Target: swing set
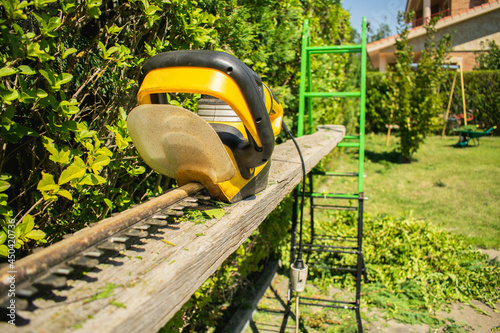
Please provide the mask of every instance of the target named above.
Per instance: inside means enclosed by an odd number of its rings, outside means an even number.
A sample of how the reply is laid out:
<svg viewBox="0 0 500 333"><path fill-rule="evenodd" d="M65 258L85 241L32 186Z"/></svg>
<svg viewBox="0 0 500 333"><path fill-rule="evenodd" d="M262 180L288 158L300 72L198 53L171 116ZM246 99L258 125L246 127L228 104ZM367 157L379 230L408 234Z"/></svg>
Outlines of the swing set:
<svg viewBox="0 0 500 333"><path fill-rule="evenodd" d="M466 111L466 107L464 87L463 72L461 65L443 65L450 69L454 69L455 71L446 113L444 125L441 137L444 137L445 132L448 120L456 121L459 125L463 120L464 126L459 128L455 128L454 132L459 135L459 140L455 146L460 147L465 147L469 146L469 142L472 140L475 142L474 146L479 146L479 138L486 135L490 134L497 126L492 127L485 131L479 131L474 128L467 128L467 122L473 119L473 115L471 114L467 117ZM448 118L452 101L458 70L460 70L462 99L463 114L457 114L452 118Z"/></svg>
<svg viewBox="0 0 500 333"><path fill-rule="evenodd" d="M460 124L463 120L465 127L467 124L467 122L473 119L473 116L471 115L468 117L466 113L466 106L464 86L463 71L462 67L459 63L458 65L441 65L446 68L455 70L455 72L451 89L445 117L444 116L445 121L441 137L444 137L448 120L455 121ZM449 116L452 101L457 77L458 71L460 71L461 84L462 102L463 114L457 114L452 118L448 118Z"/></svg>

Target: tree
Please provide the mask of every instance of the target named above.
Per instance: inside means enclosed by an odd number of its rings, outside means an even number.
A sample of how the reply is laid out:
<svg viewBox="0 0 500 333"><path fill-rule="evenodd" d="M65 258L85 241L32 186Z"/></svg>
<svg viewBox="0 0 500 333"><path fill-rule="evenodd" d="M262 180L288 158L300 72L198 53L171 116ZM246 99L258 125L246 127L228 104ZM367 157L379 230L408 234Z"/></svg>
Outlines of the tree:
<svg viewBox="0 0 500 333"><path fill-rule="evenodd" d="M404 17L401 12L398 17L400 34L396 41L396 64L392 69L389 75L390 84L388 94L388 101L387 105L400 129L400 151L404 161L410 162L413 154L417 151L421 143L430 132L433 119L437 117L441 108L441 104L438 88L444 69L440 66L444 63L451 48L451 35L446 35L437 42L435 36L436 30L435 25L437 20L433 18L426 26L427 34L424 48L421 53L421 57L414 70L412 65L414 57L412 47L408 42L409 27L404 22ZM410 22L414 13L409 13L406 22Z"/></svg>
<svg viewBox="0 0 500 333"><path fill-rule="evenodd" d="M476 60L477 65L474 69L485 70L500 70L500 48L498 44L496 44L495 40L487 40L489 49L487 51L485 48L485 42L481 42L481 47L482 51L477 55Z"/></svg>
<svg viewBox="0 0 500 333"><path fill-rule="evenodd" d="M369 27L368 30L368 42L374 42L388 37L392 35L389 25L386 23L380 23L380 24L377 29L376 32Z"/></svg>

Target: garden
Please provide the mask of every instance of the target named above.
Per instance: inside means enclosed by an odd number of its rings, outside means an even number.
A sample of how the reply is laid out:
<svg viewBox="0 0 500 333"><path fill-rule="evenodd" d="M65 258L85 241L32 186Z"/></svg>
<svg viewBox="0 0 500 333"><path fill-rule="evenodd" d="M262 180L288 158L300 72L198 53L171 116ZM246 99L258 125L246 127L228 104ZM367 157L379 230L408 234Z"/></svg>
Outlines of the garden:
<svg viewBox="0 0 500 333"><path fill-rule="evenodd" d="M285 122L292 131L296 129L300 72L300 39L303 19L308 18L316 45L353 43L356 34L349 22L349 14L339 2L268 1L198 0L85 1L61 0L26 1L1 0L0 39L0 197L0 256L7 261L7 224L15 220L16 259L27 256L38 247L47 246L87 226L175 187L175 181L156 173L141 160L131 142L126 125L127 114L136 104L137 82L142 64L153 55L172 50L207 49L232 53L250 67L274 90L285 108ZM500 249L499 200L500 162L498 131L480 139L480 145L457 149L458 136L451 129L442 138L443 116L453 74L434 66L445 58L450 39L431 40L416 72L410 68L411 49L406 45L408 29L402 23L398 45L400 64L385 76L371 71L367 78L366 196L366 237L364 241L369 282L363 286L363 307L382 309L383 315L407 323L420 323L453 331L468 331L468 326L439 314L456 302L475 305L477 301L495 310L500 296L500 268L478 249ZM221 331L235 310L244 304L263 268L271 261L287 258L292 198L288 197L235 253L201 287L161 332L186 332ZM500 69L498 45L491 43L489 52L477 55L478 69L464 74L468 107L474 114L473 124L483 130L500 124ZM344 69L360 63L355 56L335 55L335 67L312 64L324 87L347 88L356 85L356 72ZM322 113L314 115L316 122L340 124L354 130L357 120L350 103L320 104ZM304 316L304 327L325 331L324 323L343 332L356 326L346 314L310 313ZM352 290L351 275L319 275L312 271L313 293ZM320 166L342 170L351 168L357 157L338 148ZM323 215L323 219L339 221L326 232L346 233L354 226L352 214ZM200 96L169 94L169 103L191 109ZM386 123L400 125L386 145ZM452 100L452 110L460 110L460 100ZM430 96L423 101L416 97Z"/></svg>

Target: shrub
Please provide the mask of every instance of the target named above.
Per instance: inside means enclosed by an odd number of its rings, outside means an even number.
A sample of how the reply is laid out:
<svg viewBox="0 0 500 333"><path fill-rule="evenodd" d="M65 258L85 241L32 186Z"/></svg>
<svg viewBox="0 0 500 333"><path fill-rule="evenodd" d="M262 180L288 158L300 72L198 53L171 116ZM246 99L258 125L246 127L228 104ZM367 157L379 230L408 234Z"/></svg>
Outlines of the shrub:
<svg viewBox="0 0 500 333"><path fill-rule="evenodd" d="M447 34L437 42L435 36L437 19L432 19L425 27L427 31L425 45L415 71L411 67L414 57L411 47L408 43L409 27L404 24L403 15L400 14L399 20L400 24L400 34L396 41L396 64L389 74L390 83L388 97L388 106L395 119L395 123L399 126L400 138L400 151L403 158L407 161L411 161L412 154L416 152L427 135L431 132L434 118L438 116L441 103L438 88L443 70L441 66L451 48L451 37ZM412 13L405 21L411 21Z"/></svg>

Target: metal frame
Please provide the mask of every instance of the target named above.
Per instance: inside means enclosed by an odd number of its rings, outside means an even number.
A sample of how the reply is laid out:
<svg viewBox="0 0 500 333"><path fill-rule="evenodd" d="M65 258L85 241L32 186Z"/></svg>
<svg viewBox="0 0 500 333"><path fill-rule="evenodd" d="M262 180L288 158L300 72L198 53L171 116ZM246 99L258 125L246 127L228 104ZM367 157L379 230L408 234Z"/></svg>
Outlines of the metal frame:
<svg viewBox="0 0 500 333"><path fill-rule="evenodd" d="M306 19L303 28L301 58L301 77L299 95L299 105L297 137L304 135L304 125L307 109L308 125L311 133L313 128L312 119L312 99L329 97L334 98L360 98L359 123L359 133L346 135L343 141L339 143L338 147L358 149L358 172L339 173L335 172L309 172L309 188L305 195L310 199L310 232L311 236L310 243L303 244L305 253L321 252L336 253L343 255L357 255L356 267L340 267L320 266L321 269L340 270L354 273L356 277L356 285L355 300L351 302L324 299L300 298L307 301L300 304L306 306L318 306L354 310L356 314L358 332L363 332L362 323L360 313L361 281L362 277L367 278L362 249L364 203L365 198L363 188L364 166L366 80L366 44L367 40L366 36L367 22L363 17L362 26L362 39L360 45L348 45L322 46L318 47L310 46L309 23ZM311 55L325 53L361 53L360 91L336 92L318 92L312 91ZM357 221L357 234L340 240L355 243L351 246L337 246L316 244L324 239L339 240L338 236L328 235L321 237L315 234L314 209L354 210L358 212ZM356 177L358 193L314 193L314 178L317 176ZM297 244L296 237L297 215L299 191L297 188L294 193L295 202L292 220L292 234L290 263L294 261ZM334 205L315 205L314 198L341 199L349 199L357 201L357 207ZM291 313L292 292L289 287L288 294L288 300L281 328L281 332L285 331L287 319ZM308 263L309 267L315 266ZM305 187L302 191L306 191Z"/></svg>

